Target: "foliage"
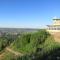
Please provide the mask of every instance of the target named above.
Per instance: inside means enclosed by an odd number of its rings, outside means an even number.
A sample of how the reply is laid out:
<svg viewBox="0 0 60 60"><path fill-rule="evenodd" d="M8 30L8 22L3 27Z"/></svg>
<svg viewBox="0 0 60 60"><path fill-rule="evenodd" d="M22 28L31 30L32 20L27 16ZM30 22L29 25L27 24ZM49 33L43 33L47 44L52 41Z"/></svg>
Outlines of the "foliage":
<svg viewBox="0 0 60 60"><path fill-rule="evenodd" d="M4 49L7 45L7 40L5 38L1 38L0 36L0 51Z"/></svg>
<svg viewBox="0 0 60 60"><path fill-rule="evenodd" d="M11 60L57 60L57 58L60 59L60 44L54 41L54 38L47 32L45 31L47 30L41 30L43 29L39 30L38 32L30 33L26 33L22 34L16 38L16 40L13 39L13 42L10 46L10 48L14 50L24 54L24 56L20 57L22 56L16 56L8 52L5 56L5 59L8 60L6 59ZM0 37L1 44L0 42L0 46L4 43L5 43L4 46L7 42L8 41L5 42L5 37L2 42L2 40ZM12 42L8 39L10 39L10 35L9 38L7 36L7 40L11 42L10 43ZM3 42L3 41L4 41L4 42Z"/></svg>
<svg viewBox="0 0 60 60"><path fill-rule="evenodd" d="M2 51L5 47L10 45L15 39L16 41L16 38L17 36L9 34L6 35L5 33L4 35L0 37L0 51Z"/></svg>
<svg viewBox="0 0 60 60"><path fill-rule="evenodd" d="M46 39L49 35L48 32L47 32L44 30L40 30L40 31L33 33L29 33L23 34L19 37L17 39L12 45L12 47L11 45L12 49L22 52L27 53L31 53L35 51L38 45L42 44Z"/></svg>

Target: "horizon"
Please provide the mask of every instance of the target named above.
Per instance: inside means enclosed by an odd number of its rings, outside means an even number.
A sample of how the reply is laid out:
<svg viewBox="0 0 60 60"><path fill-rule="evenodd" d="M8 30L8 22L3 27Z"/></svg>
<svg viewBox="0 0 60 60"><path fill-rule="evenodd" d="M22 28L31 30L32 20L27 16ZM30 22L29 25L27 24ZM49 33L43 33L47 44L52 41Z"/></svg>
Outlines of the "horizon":
<svg viewBox="0 0 60 60"><path fill-rule="evenodd" d="M59 15L60 9L60 0L0 0L0 27L5 28L44 28L47 26L45 25L50 25L52 22L52 18L55 16L60 17L60 13Z"/></svg>
<svg viewBox="0 0 60 60"><path fill-rule="evenodd" d="M16 29L14 28L19 29L46 29L47 27L47 25L43 27L0 27L0 28L4 28L2 29L6 28L11 29L9 28Z"/></svg>

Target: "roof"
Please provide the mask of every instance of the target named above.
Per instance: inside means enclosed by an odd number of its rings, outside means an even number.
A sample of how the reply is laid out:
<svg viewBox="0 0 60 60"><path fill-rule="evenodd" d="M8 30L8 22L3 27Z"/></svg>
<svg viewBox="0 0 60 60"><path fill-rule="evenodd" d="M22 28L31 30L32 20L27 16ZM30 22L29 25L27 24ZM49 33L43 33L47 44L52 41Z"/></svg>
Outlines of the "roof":
<svg viewBox="0 0 60 60"><path fill-rule="evenodd" d="M55 19L52 20L60 20L60 18L58 19L59 18Z"/></svg>
<svg viewBox="0 0 60 60"><path fill-rule="evenodd" d="M53 20L60 20L60 18L59 18L55 16L54 18L53 16Z"/></svg>

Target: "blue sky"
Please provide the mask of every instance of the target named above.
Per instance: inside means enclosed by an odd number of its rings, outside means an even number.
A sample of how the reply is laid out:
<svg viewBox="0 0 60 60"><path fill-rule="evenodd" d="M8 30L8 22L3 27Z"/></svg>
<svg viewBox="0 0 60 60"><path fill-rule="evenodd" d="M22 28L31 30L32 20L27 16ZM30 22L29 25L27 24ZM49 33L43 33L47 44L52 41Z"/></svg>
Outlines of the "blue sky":
<svg viewBox="0 0 60 60"><path fill-rule="evenodd" d="M39 28L44 27L44 26L52 23L52 18L55 16L60 17L60 0L0 0L0 27L8 27L12 28L10 27L15 28Z"/></svg>

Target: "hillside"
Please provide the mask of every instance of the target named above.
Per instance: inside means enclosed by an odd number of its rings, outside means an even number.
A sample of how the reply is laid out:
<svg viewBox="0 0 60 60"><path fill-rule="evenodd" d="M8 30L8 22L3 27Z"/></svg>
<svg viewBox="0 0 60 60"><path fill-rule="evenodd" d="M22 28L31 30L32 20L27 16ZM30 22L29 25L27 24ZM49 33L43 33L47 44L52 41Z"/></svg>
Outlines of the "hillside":
<svg viewBox="0 0 60 60"><path fill-rule="evenodd" d="M3 59L0 57L1 60L57 60L57 59L60 59L60 44L59 43L55 42L55 40L54 40L53 36L51 36L46 30L39 30L38 32L34 32L34 33L25 33L17 36L15 40L12 41L10 44L8 44L8 46L5 47L5 49L3 49L4 50L3 53L1 53L3 57ZM1 41L3 44L4 42L2 42L2 40ZM1 46L3 45L0 44ZM5 39L3 41L5 41ZM2 39L2 38L1 38ZM8 41L9 41L9 40Z"/></svg>

